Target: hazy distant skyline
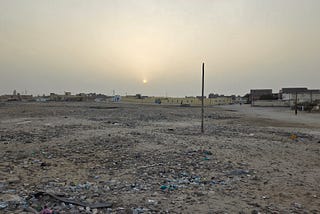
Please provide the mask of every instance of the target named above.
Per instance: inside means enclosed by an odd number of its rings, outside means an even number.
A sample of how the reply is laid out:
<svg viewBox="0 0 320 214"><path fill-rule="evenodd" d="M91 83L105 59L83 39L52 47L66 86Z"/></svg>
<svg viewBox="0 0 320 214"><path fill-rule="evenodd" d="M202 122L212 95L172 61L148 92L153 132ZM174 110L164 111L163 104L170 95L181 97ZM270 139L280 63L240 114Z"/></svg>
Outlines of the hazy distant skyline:
<svg viewBox="0 0 320 214"><path fill-rule="evenodd" d="M271 88L276 92L282 87L293 87L304 86L310 88L320 88L320 1L316 0L152 0L57 0L53 1L45 0L0 0L0 94L9 94L15 89L19 92L26 91L35 95L45 93L70 91L74 93L93 92L111 94L114 89L117 94L132 94L141 93L147 95L174 96L199 95L201 91L201 63L206 62L206 94L212 92L222 94L245 94L252 88Z"/></svg>

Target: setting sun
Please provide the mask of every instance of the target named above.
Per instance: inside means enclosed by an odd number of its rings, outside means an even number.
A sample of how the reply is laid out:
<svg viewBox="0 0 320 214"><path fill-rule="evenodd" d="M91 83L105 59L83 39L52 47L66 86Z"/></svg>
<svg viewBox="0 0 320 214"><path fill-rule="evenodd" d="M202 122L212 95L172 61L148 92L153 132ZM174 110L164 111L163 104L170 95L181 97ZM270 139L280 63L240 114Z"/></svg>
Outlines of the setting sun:
<svg viewBox="0 0 320 214"><path fill-rule="evenodd" d="M143 79L142 83L143 82L145 85L148 81L145 79Z"/></svg>

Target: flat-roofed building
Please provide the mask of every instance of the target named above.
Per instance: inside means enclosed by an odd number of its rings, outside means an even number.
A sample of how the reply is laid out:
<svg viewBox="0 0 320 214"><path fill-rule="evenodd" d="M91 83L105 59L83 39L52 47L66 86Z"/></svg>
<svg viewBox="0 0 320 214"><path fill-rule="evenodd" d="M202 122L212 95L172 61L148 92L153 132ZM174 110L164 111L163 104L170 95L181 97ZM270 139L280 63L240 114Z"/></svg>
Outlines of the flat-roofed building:
<svg viewBox="0 0 320 214"><path fill-rule="evenodd" d="M291 88L282 88L279 93L279 98L283 101L288 101L290 104L290 106L296 105L295 104L297 100L297 103L311 103L320 101L320 89L309 89L305 87L295 87Z"/></svg>
<svg viewBox="0 0 320 214"><path fill-rule="evenodd" d="M272 93L272 89L251 89L250 91L249 102L251 102L255 100L260 100L262 96L269 96L267 95L271 96L273 95Z"/></svg>

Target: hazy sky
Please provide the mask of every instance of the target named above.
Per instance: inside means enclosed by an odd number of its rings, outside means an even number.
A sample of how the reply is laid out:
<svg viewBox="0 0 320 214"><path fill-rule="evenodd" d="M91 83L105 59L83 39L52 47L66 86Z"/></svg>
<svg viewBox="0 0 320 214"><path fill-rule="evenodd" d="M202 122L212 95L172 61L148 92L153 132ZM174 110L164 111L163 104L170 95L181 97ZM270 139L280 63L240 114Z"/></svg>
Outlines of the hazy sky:
<svg viewBox="0 0 320 214"><path fill-rule="evenodd" d="M206 62L206 95L210 92L226 94L245 94L251 88L272 88L278 91L281 87L304 86L311 88L320 88L320 0L85 0L0 0L0 94L11 93L15 89L19 92L26 90L33 94L70 91L74 93L79 92L95 92L111 94L113 89L119 94L135 94L179 96L190 95L199 95L201 90L201 63ZM143 79L148 81L145 85Z"/></svg>

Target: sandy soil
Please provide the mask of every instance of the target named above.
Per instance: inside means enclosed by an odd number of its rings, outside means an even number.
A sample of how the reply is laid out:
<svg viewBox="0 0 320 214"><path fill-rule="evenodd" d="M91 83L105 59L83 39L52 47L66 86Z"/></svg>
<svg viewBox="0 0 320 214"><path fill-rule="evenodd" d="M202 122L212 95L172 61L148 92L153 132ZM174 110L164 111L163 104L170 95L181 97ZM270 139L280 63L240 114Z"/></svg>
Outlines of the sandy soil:
<svg viewBox="0 0 320 214"><path fill-rule="evenodd" d="M222 106L222 108L230 110L234 110L247 116L262 118L276 120L281 122L296 123L303 124L307 126L316 127L320 128L320 113L311 113L302 111L298 111L297 115L295 115L295 112L289 108L285 107L252 107L249 105L225 105L227 106Z"/></svg>
<svg viewBox="0 0 320 214"><path fill-rule="evenodd" d="M30 206L40 211L44 205L62 213L226 213L320 213L320 153L319 122L314 115L299 116L299 120L288 119L285 112L280 111L279 116L268 113L271 109L255 111L246 107L231 106L225 107L207 108L205 112L205 134L200 133L199 108L169 106L95 103L8 103L0 105L0 213L23 213L23 208ZM112 208L93 209L70 205L49 197L35 197L33 193L44 191L58 194L70 199L87 203L106 202L113 203Z"/></svg>

